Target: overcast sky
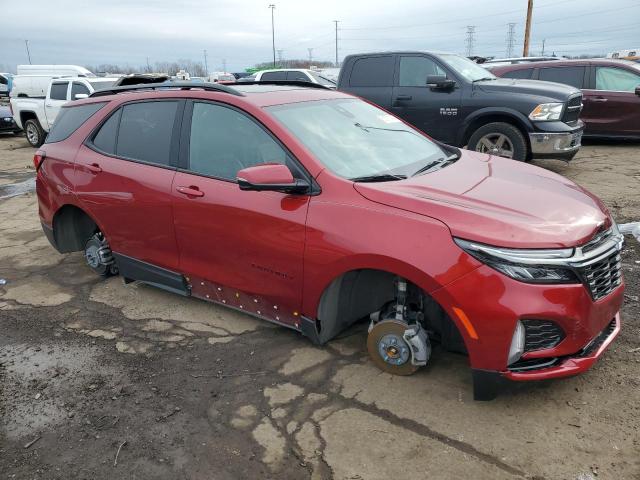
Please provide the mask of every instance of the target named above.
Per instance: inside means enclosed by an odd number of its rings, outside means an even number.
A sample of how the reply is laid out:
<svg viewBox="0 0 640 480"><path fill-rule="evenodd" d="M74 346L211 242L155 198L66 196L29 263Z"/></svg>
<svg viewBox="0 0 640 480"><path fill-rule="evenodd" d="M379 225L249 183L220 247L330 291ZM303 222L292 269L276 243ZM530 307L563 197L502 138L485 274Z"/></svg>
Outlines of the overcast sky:
<svg viewBox="0 0 640 480"><path fill-rule="evenodd" d="M109 63L144 65L148 57L150 62L185 59L203 62L203 50L207 49L209 71L220 70L225 58L228 71L237 71L272 58L269 0L27 0L0 0L0 68L14 70L17 64L28 63L24 40L28 38L32 63L95 65ZM374 0L275 0L275 41L284 58L308 58L310 48L315 59L333 61L335 57L335 33L333 20L339 20L339 58L350 53L392 49L441 50L466 53L465 37L468 25L475 25L475 43L472 54L502 56L506 54L508 23L515 23L514 55L521 56L527 0L402 0L378 2ZM618 49L640 47L640 0L534 0L531 54L539 54L546 38L545 53L561 54L602 53Z"/></svg>

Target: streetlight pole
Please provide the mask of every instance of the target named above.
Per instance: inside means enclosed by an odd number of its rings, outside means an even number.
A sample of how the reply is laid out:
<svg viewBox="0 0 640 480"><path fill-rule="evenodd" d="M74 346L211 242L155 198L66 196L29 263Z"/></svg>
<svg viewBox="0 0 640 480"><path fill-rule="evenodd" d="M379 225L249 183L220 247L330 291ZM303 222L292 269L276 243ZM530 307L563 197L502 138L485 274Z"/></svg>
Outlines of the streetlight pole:
<svg viewBox="0 0 640 480"><path fill-rule="evenodd" d="M335 26L335 66L337 67L339 66L338 61L338 25L339 21L338 20L334 20Z"/></svg>
<svg viewBox="0 0 640 480"><path fill-rule="evenodd" d="M523 57L529 56L529 47L531 27L532 16L533 4L533 0L528 0L526 23L524 42L523 51Z"/></svg>
<svg viewBox="0 0 640 480"><path fill-rule="evenodd" d="M276 6L275 4L269 4L269 8L271 9L272 31L272 39L273 61L273 68L277 67L276 66L276 61L275 40L274 19L274 10Z"/></svg>
<svg viewBox="0 0 640 480"><path fill-rule="evenodd" d="M27 51L29 64L31 64L31 60L29 48L29 44L28 43L29 41L25 39L26 51Z"/></svg>

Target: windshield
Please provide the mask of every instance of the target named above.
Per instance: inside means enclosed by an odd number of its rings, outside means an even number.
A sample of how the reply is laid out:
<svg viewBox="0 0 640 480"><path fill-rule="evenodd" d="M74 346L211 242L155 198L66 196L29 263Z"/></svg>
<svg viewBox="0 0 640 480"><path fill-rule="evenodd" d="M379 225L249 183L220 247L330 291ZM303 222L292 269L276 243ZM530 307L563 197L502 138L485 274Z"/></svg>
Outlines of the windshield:
<svg viewBox="0 0 640 480"><path fill-rule="evenodd" d="M442 54L438 56L453 70L469 81L473 82L482 79L495 79L496 77L487 70L474 62L464 57L453 54Z"/></svg>
<svg viewBox="0 0 640 480"><path fill-rule="evenodd" d="M318 83L327 86L335 87L336 86L336 82L327 78L321 74L317 72L309 71L309 72Z"/></svg>
<svg viewBox="0 0 640 480"><path fill-rule="evenodd" d="M111 79L109 80L89 80L89 83L93 86L94 90L98 90L105 89L111 87L115 84L116 80L117 79Z"/></svg>
<svg viewBox="0 0 640 480"><path fill-rule="evenodd" d="M277 120L281 123L294 135L330 170L341 177L352 179L371 176L384 175L410 176L425 165L438 160L446 158L448 154L421 133L380 109L358 99L334 99L273 106L268 108Z"/></svg>

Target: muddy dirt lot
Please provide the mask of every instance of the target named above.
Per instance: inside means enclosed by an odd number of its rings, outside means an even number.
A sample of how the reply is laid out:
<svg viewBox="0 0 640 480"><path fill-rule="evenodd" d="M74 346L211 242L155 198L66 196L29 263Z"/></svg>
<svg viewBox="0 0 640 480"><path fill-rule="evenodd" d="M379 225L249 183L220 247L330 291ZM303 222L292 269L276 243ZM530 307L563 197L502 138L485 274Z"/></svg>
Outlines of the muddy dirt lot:
<svg viewBox="0 0 640 480"><path fill-rule="evenodd" d="M21 137L0 137L0 278L7 280L0 288L0 479L234 479L238 478L347 479L429 478L434 479L639 479L640 467L640 245L630 237L623 257L627 288L622 334L591 372L574 379L516 387L489 403L473 402L469 369L465 357L436 351L431 364L412 377L393 377L374 368L366 356L366 325L358 325L325 348L315 348L300 335L194 299L180 297L139 284L124 285L119 277L101 281L87 269L80 254L59 255L50 247L40 229L31 166L33 151ZM540 164L571 178L600 195L620 222L640 219L640 145L587 145L570 165L550 160Z"/></svg>

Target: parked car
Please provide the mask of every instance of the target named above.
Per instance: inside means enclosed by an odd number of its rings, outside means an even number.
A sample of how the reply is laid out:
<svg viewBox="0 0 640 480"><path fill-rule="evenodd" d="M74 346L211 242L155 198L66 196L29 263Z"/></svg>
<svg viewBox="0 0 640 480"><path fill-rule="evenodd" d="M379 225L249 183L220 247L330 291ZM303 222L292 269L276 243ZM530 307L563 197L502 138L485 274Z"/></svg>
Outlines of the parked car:
<svg viewBox="0 0 640 480"><path fill-rule="evenodd" d="M250 83L255 82L255 74L250 75L241 77L236 80L236 83Z"/></svg>
<svg viewBox="0 0 640 480"><path fill-rule="evenodd" d="M11 90L12 84L12 79L13 75L9 73L4 72L0 72L0 96L9 96Z"/></svg>
<svg viewBox="0 0 640 480"><path fill-rule="evenodd" d="M255 82L266 81L298 81L319 84L332 88L336 88L336 83L327 76L310 69L273 69L260 71L255 74Z"/></svg>
<svg viewBox="0 0 640 480"><path fill-rule="evenodd" d="M13 119L13 115L9 107L4 105L0 105L0 133L12 133L17 134L22 133L20 129Z"/></svg>
<svg viewBox="0 0 640 480"><path fill-rule="evenodd" d="M519 160L548 157L570 160L580 148L583 125L579 118L582 100L580 91L572 87L528 81L499 79L479 65L464 57L455 54L424 52L383 52L347 56L340 71L338 89L367 99L388 110L439 141L460 147L467 145L469 149Z"/></svg>
<svg viewBox="0 0 640 480"><path fill-rule="evenodd" d="M87 97L96 90L109 87L120 79L115 78L95 77L91 78L77 77L65 77L51 81L47 91L45 98L29 98L21 97L18 83L14 85L10 102L17 126L24 131L28 142L34 147L39 147L43 143L46 136L54 122L62 106L69 101Z"/></svg>
<svg viewBox="0 0 640 480"><path fill-rule="evenodd" d="M496 67L491 71L499 77L540 80L563 83L583 90L583 108L580 118L585 124L584 136L593 137L614 137L640 139L640 64L623 60L589 59L585 60L566 60L549 63L536 63Z"/></svg>
<svg viewBox="0 0 640 480"><path fill-rule="evenodd" d="M539 167L440 144L396 117L357 97L328 89L266 84L226 86L183 83L170 90L163 84L106 90L64 106L45 144L34 156L39 213L45 235L59 252L83 251L89 267L102 276L119 272L126 282L137 280L183 295L215 302L301 332L317 344L325 344L358 320L369 320L368 350L375 365L393 374L408 375L429 361L432 342L469 355L477 399L488 399L496 394L495 386L503 379L525 381L570 376L586 371L597 360L619 332L623 287L620 253L623 240L612 217L600 200L564 177Z"/></svg>
<svg viewBox="0 0 640 480"><path fill-rule="evenodd" d="M506 65L526 63L547 61L551 61L560 60L561 58L553 56L540 56L536 57L524 57L502 58L494 58L486 60L483 62L476 62L488 67L493 66Z"/></svg>

